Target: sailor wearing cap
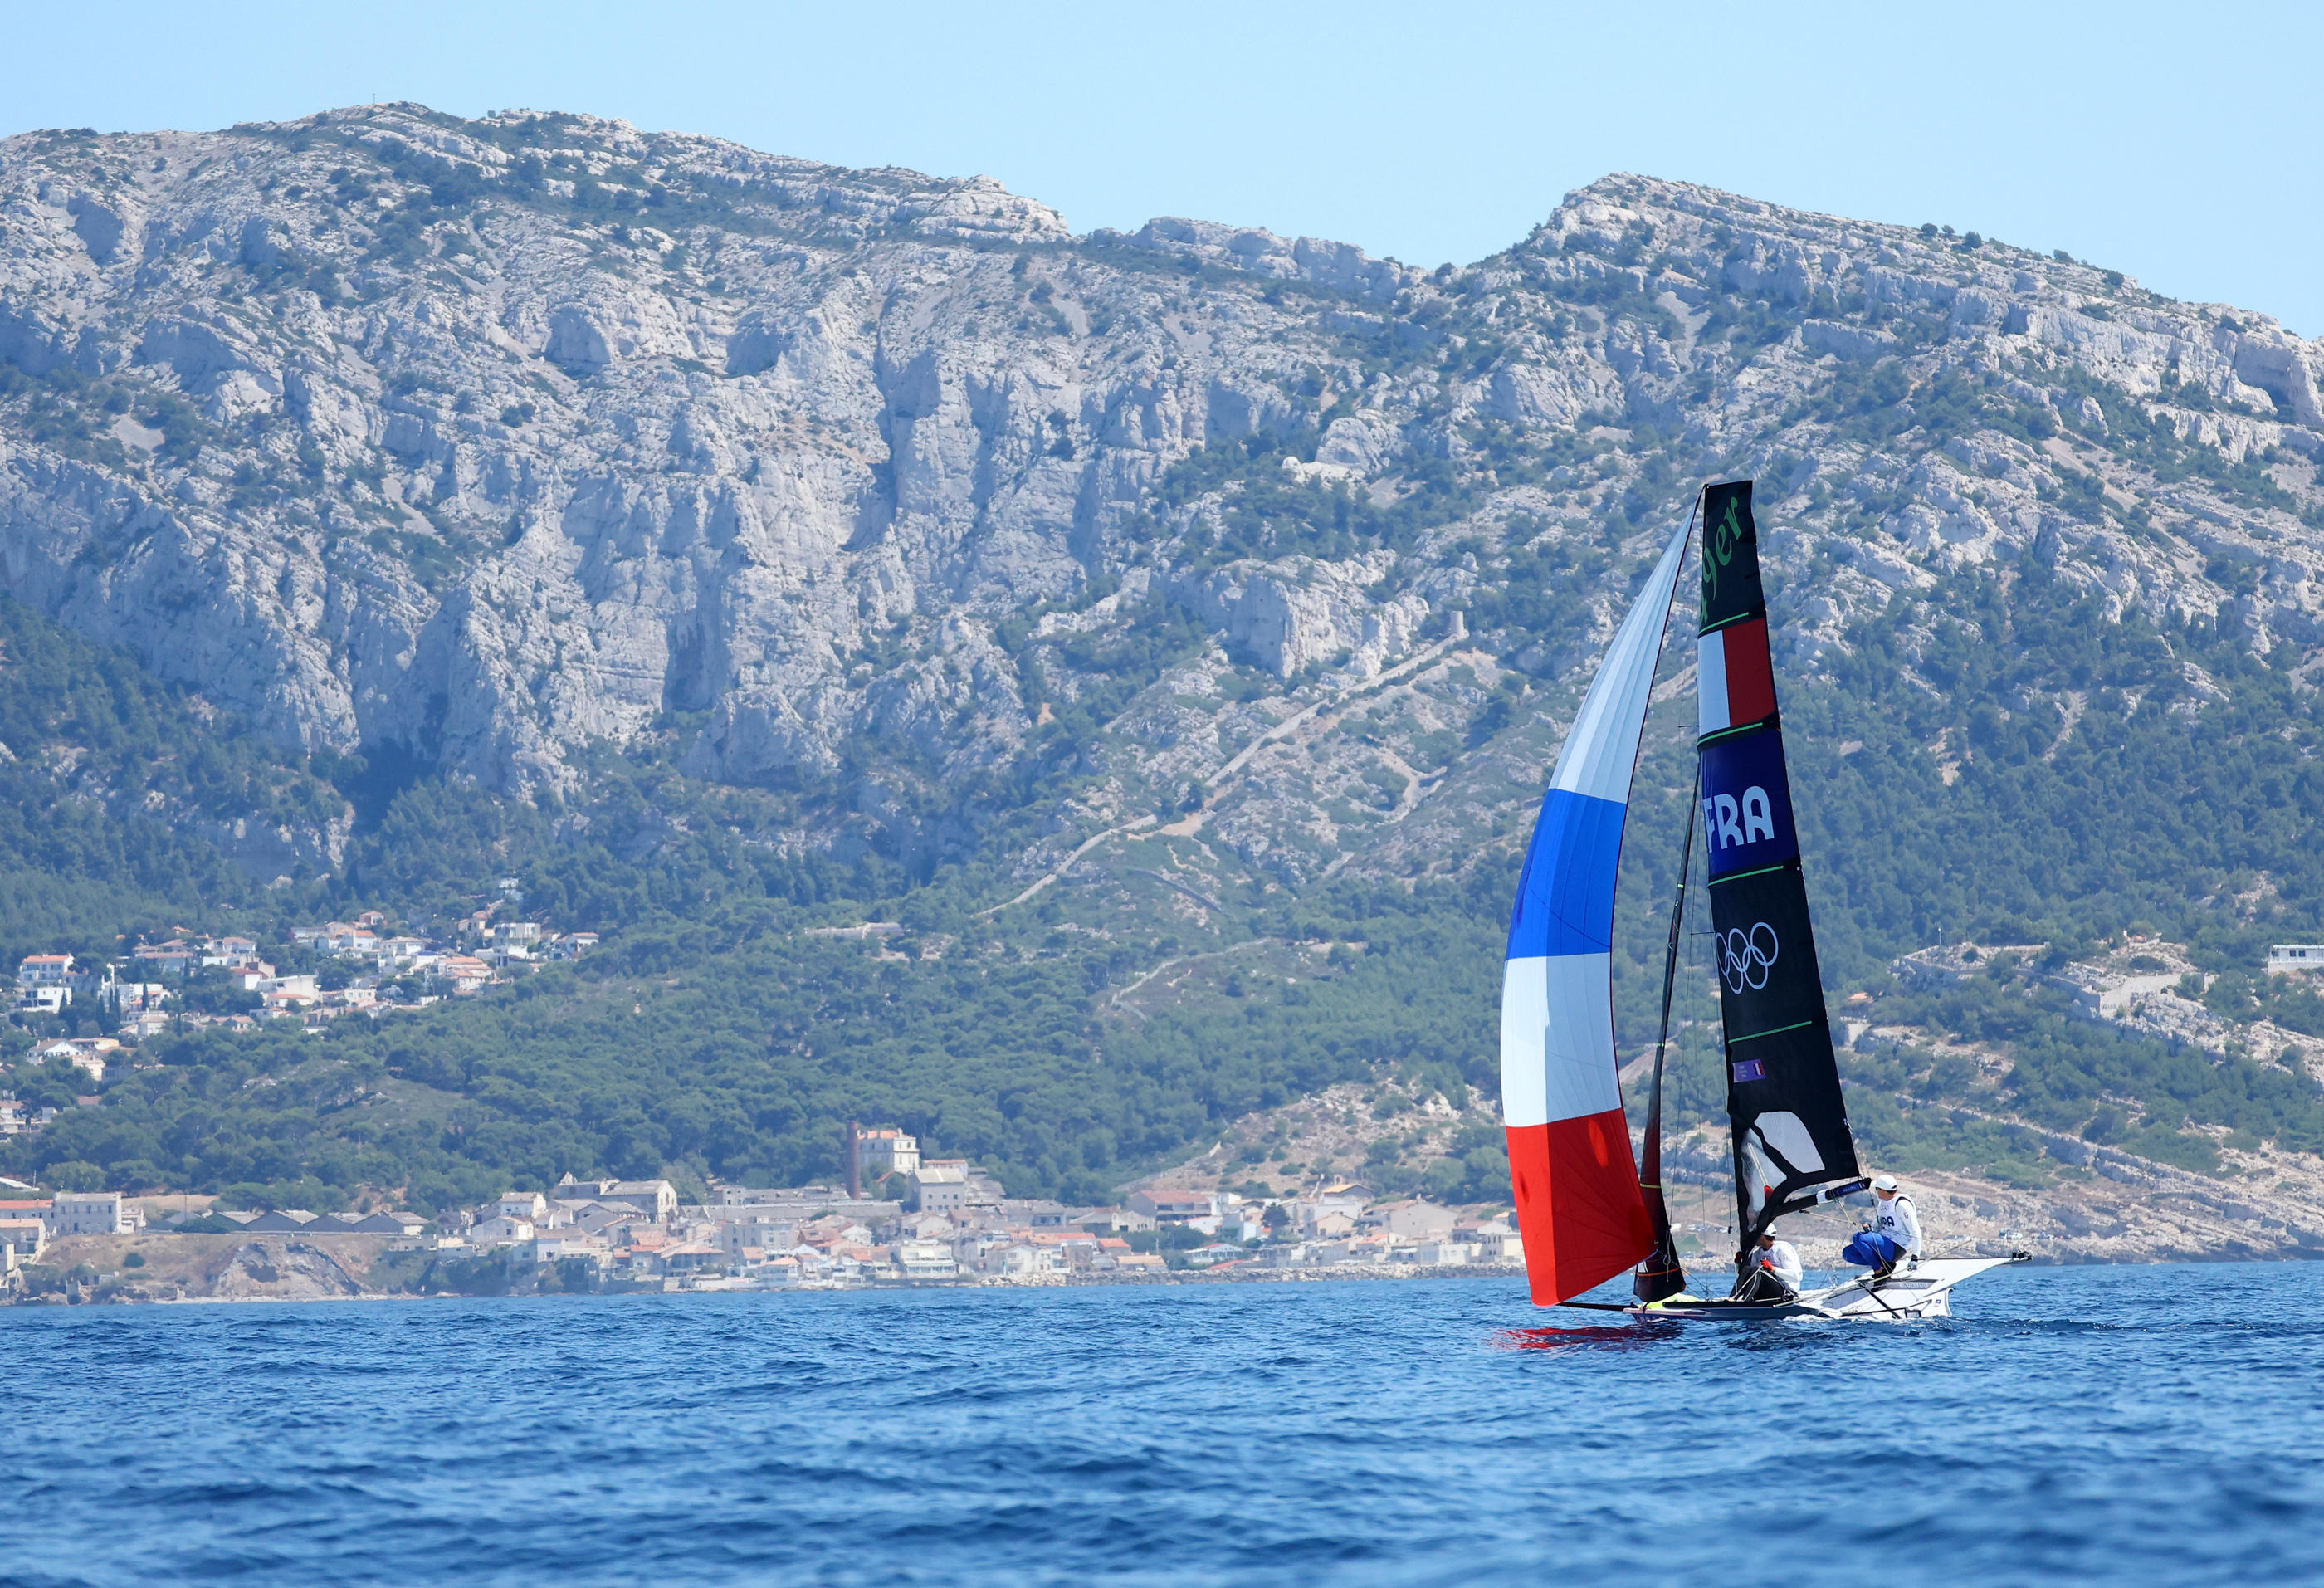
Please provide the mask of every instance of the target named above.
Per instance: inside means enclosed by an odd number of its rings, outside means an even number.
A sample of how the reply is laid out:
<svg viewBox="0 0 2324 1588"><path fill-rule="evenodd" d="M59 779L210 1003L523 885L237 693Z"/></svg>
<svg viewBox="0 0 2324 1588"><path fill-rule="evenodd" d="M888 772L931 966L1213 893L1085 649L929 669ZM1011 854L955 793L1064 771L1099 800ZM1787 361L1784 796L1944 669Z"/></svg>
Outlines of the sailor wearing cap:
<svg viewBox="0 0 2324 1588"><path fill-rule="evenodd" d="M1923 1239L1915 1210L1909 1197L1902 1194L1897 1178L1885 1172L1874 1179L1873 1232L1889 1240L1895 1249L1886 1267L1919 1259L1922 1251Z"/></svg>
<svg viewBox="0 0 2324 1588"><path fill-rule="evenodd" d="M1901 1194L1898 1180L1892 1175L1881 1174L1872 1182L1875 1202L1869 1224L1842 1250L1842 1260L1873 1268L1873 1279L1886 1279L1900 1263L1909 1265L1919 1258L1923 1242L1912 1200Z"/></svg>

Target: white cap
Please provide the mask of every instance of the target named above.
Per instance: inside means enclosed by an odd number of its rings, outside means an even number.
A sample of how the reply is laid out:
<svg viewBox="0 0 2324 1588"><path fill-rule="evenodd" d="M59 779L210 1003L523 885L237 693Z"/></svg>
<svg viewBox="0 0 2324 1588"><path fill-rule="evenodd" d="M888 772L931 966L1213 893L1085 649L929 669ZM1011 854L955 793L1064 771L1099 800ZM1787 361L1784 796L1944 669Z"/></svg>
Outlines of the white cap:
<svg viewBox="0 0 2324 1588"><path fill-rule="evenodd" d="M1873 1182L1873 1186L1876 1190L1894 1191L1899 1189L1899 1183L1895 1176L1884 1173L1876 1177Z"/></svg>

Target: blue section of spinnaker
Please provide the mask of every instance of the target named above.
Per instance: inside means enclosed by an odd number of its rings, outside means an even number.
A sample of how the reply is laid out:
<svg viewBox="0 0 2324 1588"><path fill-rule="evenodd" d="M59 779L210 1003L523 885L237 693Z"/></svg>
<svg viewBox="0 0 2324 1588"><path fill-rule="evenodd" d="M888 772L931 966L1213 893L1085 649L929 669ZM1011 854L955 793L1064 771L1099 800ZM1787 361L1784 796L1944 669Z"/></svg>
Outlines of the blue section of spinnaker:
<svg viewBox="0 0 2324 1588"><path fill-rule="evenodd" d="M1519 888L1509 932L1507 957L1511 959L1609 953L1618 869L1627 809L1623 804L1553 788L1544 800Z"/></svg>

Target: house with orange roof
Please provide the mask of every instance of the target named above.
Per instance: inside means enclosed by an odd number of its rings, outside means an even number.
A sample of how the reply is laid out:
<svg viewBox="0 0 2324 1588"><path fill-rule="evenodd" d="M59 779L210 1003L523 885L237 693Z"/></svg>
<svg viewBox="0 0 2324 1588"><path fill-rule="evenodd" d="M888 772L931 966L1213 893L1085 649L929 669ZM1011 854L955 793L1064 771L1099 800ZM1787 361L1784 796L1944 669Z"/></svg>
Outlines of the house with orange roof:
<svg viewBox="0 0 2324 1588"><path fill-rule="evenodd" d="M60 986L69 983L75 957L72 954L37 954L25 956L21 960L16 983L21 989L40 986Z"/></svg>
<svg viewBox="0 0 2324 1588"><path fill-rule="evenodd" d="M37 1258L45 1248L53 1214L53 1202L49 1199L31 1200L0 1200L0 1244L4 1244L14 1266L14 1260Z"/></svg>

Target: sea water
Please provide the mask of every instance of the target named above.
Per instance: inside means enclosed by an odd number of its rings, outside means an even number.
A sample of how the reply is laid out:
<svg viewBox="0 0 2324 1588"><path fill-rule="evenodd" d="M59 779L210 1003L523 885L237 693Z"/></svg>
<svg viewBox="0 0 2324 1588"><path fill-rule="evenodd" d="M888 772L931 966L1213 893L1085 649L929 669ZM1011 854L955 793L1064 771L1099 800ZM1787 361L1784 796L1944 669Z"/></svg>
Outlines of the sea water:
<svg viewBox="0 0 2324 1588"><path fill-rule="evenodd" d="M1573 1583L1678 1575L1723 1582L2182 1583L2313 1581L2324 1574L2324 1264L1999 1269L1962 1287L1957 1320L1918 1324L1637 1324L1533 1309L1513 1279L326 1304L18 1308L0 1313L9 1370L0 1405L1 1579L13 1583Z"/></svg>

